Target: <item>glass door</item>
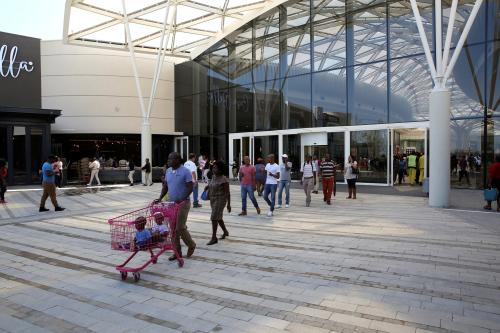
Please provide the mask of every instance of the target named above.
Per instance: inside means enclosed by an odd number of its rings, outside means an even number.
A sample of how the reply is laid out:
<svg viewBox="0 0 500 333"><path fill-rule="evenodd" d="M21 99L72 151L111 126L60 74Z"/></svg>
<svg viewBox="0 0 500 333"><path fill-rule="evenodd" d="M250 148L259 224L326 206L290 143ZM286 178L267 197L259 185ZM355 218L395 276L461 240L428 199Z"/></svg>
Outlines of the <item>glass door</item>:
<svg viewBox="0 0 500 333"><path fill-rule="evenodd" d="M391 172L390 183L392 185L400 185L421 184L426 176L427 168L427 161L425 160L427 155L427 143L426 136L427 130L424 128L408 128L403 129L395 129L391 130L391 159L392 163L390 165ZM409 164L415 164L415 162L408 162L413 159L416 160L415 170L409 170ZM412 155L417 157L409 157ZM423 169L419 167L423 165ZM411 176L414 180L410 179ZM421 159L424 159L421 163Z"/></svg>
<svg viewBox="0 0 500 333"><path fill-rule="evenodd" d="M175 138L175 151L179 153L181 156L182 160L186 161L189 155L189 138L186 136L182 136L184 137L179 137Z"/></svg>

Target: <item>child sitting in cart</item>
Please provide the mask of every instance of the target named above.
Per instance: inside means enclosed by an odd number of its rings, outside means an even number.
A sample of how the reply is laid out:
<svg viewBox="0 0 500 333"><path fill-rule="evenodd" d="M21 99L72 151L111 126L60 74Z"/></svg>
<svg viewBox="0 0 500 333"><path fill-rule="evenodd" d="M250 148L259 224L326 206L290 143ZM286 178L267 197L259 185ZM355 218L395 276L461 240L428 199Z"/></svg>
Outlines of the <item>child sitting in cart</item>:
<svg viewBox="0 0 500 333"><path fill-rule="evenodd" d="M165 223L164 225L163 223L165 219L164 214L161 212L157 212L153 214L155 224L153 225L151 230L152 238L152 242L160 242L164 240L162 239L168 235L168 227Z"/></svg>
<svg viewBox="0 0 500 333"><path fill-rule="evenodd" d="M133 243L136 250L142 250L147 249L148 245L150 245L152 236L150 230L145 228L146 226L147 221L145 217L144 216L140 216L135 219L135 227L137 231L136 231Z"/></svg>

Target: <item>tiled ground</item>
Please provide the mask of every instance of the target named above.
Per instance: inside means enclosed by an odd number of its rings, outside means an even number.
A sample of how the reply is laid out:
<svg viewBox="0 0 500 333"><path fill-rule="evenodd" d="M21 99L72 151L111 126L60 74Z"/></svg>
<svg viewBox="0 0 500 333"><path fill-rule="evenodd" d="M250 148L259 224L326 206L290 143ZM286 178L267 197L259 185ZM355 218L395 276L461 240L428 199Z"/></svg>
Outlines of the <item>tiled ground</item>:
<svg viewBox="0 0 500 333"><path fill-rule="evenodd" d="M67 190L61 194L60 203L68 208L64 213L35 213L40 192L8 192L9 205L0 210L0 332L256 332L392 332L396 333L417 332L500 332L500 214L432 209L427 207L425 198L370 194L360 194L357 201L343 199L346 193L339 193L332 207L323 205L320 195L315 196L312 207L306 209L301 191L293 190L292 208L279 210L274 218L256 216L253 210L244 218L236 216L241 206L237 187L233 187L233 212L225 217L231 237L213 246L205 246L210 234L209 207L190 211L189 226L198 245L194 256L181 269L161 256L159 263L146 269L137 284L130 279L123 283L114 267L128 254L110 251L107 218L140 207L158 195L159 187L121 187L97 191Z"/></svg>

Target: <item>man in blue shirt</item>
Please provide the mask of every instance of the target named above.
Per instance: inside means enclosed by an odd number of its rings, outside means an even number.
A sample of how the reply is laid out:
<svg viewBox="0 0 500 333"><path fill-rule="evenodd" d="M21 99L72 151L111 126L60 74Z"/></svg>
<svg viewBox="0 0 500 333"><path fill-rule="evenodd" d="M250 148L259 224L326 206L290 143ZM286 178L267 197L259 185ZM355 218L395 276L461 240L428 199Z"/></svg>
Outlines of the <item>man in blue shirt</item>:
<svg viewBox="0 0 500 333"><path fill-rule="evenodd" d="M196 244L192 239L186 225L188 215L190 208L190 195L193 189L193 180L191 172L187 168L182 165L181 157L178 153L174 152L169 154L168 159L168 165L170 167L166 170L165 179L160 196L159 201L169 192L169 200L181 205L178 212L177 218L175 240L175 247L178 253L173 255L168 259L171 261L176 260L177 256L182 257L180 238L188 246L187 257L191 257L195 250Z"/></svg>
<svg viewBox="0 0 500 333"><path fill-rule="evenodd" d="M66 208L59 206L56 197L55 174L52 167L53 163L58 160L52 154L42 166L42 182L43 192L40 204L39 212L44 212L50 210L45 207L45 203L48 197L50 197L52 203L56 211L62 211Z"/></svg>

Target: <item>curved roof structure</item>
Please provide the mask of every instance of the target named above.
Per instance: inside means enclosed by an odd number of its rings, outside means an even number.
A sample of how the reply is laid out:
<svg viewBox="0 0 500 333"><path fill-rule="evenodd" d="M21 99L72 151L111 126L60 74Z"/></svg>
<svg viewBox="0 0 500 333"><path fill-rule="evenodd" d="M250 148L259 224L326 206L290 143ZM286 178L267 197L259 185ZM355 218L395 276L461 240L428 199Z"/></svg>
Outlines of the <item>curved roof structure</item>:
<svg viewBox="0 0 500 333"><path fill-rule="evenodd" d="M167 35L164 47L167 56L189 58L202 52L221 38L262 13L286 1L284 0L125 0L132 42L136 52L157 53L160 46L162 30L166 29ZM66 0L64 28L64 39L67 43L127 50L128 45L124 23L125 17L121 0Z"/></svg>

